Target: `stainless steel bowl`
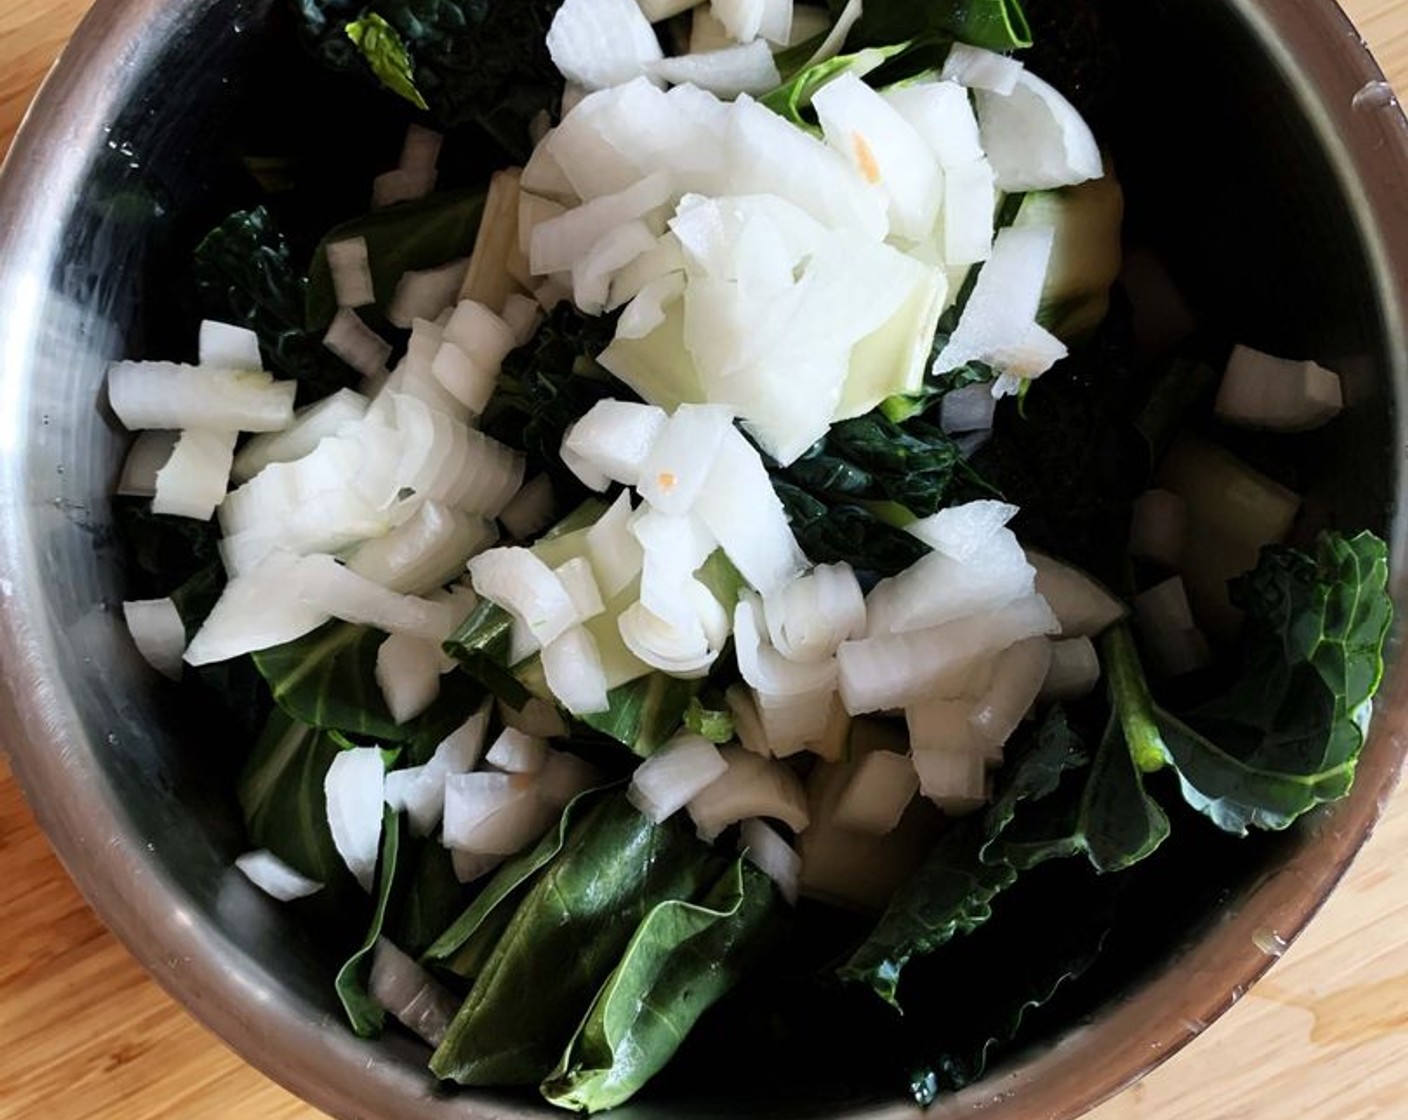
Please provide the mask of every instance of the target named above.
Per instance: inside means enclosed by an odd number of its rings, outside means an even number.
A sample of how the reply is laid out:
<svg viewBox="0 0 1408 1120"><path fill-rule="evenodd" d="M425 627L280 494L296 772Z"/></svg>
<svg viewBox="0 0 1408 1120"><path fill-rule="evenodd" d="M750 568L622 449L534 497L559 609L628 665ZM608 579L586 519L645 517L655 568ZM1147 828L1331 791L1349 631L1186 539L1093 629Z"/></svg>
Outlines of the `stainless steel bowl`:
<svg viewBox="0 0 1408 1120"><path fill-rule="evenodd" d="M439 1092L423 1068L423 1053L405 1041L361 1042L343 1028L329 998L328 967L286 916L229 869L242 834L210 728L174 711L133 654L115 609L123 594L107 504L121 443L101 400L105 362L141 346L166 309L143 303L143 277L192 232L182 221L210 206L219 186L209 178L225 130L244 110L243 83L266 69L270 0L99 0L36 103L0 179L0 613L0 735L41 824L94 908L164 986L254 1065L336 1117L384 1120L549 1115L526 1098ZM1278 349L1311 353L1344 372L1350 409L1323 448L1308 504L1321 515L1391 533L1397 602L1404 611L1408 531L1401 500L1408 357L1408 125L1347 19L1324 0L1147 0L1110 7L1134 77L1111 130L1131 200L1131 232L1164 255L1210 329ZM1266 850L1262 864L1228 879L1224 906L1189 916L1184 944L1134 975L1123 991L1055 1041L1026 1049L976 1086L935 1106L929 1116L1074 1117L1140 1076L1227 1008L1268 966L1266 933L1293 938L1333 888L1391 792L1405 751L1408 673L1400 659L1390 675L1353 797ZM756 1115L907 1117L915 1111L876 1091L843 1091L818 1076L813 1090L780 1102L722 1075L686 1098L656 1099L626 1110L633 1117Z"/></svg>

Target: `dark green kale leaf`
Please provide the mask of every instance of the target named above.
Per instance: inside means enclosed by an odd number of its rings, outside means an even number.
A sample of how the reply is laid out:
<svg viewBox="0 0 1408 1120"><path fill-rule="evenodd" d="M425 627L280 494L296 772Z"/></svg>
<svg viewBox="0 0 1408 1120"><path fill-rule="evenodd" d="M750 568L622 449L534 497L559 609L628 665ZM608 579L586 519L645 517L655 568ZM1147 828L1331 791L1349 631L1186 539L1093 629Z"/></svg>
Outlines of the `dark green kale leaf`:
<svg viewBox="0 0 1408 1120"><path fill-rule="evenodd" d="M306 278L294 265L291 247L265 207L233 213L203 239L194 253L195 284L208 316L249 328L257 334L266 368L299 382L299 404L307 403L356 383L360 376L323 346L320 332L310 332L305 325Z"/></svg>
<svg viewBox="0 0 1408 1120"><path fill-rule="evenodd" d="M561 0L371 0L295 0L294 8L305 43L318 58L335 69L376 77L372 66L347 33L350 26L376 17L395 33L406 56L406 72L437 122L444 127L477 124L514 159L525 159L531 149L528 125L538 113L556 108L564 85L546 50L546 33Z"/></svg>
<svg viewBox="0 0 1408 1120"><path fill-rule="evenodd" d="M1185 800L1223 830L1241 835L1251 828L1282 830L1316 805L1344 797L1350 790L1372 704L1383 670L1383 650L1393 613L1387 589L1387 547L1367 531L1349 539L1333 532L1321 535L1314 557L1279 545L1264 549L1257 569L1233 583L1233 602L1247 614L1242 639L1242 670L1225 693L1178 716L1166 711L1151 699L1129 631L1119 626L1108 633L1101 647L1117 711L1136 762L1147 772L1169 765L1176 771Z"/></svg>
<svg viewBox="0 0 1408 1120"><path fill-rule="evenodd" d="M866 0L861 18L846 41L850 47L877 46L904 42L925 37L960 41L1001 53L1032 46L1032 34L1020 0L933 0L920 4L905 0Z"/></svg>
<svg viewBox="0 0 1408 1120"><path fill-rule="evenodd" d="M806 556L816 563L849 563L858 573L868 573L872 578L897 575L931 550L915 536L882 520L863 506L845 502L830 505L774 473L773 487L783 505L795 537Z"/></svg>

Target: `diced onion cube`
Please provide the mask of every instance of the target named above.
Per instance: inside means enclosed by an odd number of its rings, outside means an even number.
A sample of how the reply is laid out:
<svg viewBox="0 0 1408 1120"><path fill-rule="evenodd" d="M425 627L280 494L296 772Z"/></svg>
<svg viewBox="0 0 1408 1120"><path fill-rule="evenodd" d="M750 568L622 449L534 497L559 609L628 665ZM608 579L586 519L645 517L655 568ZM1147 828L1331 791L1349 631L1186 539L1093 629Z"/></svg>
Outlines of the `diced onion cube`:
<svg viewBox="0 0 1408 1120"><path fill-rule="evenodd" d="M211 320L205 320L200 323L198 345L199 364L206 367L239 370L261 370L263 366L258 336L255 332L246 328Z"/></svg>
<svg viewBox="0 0 1408 1120"><path fill-rule="evenodd" d="M402 725L428 709L439 694L440 652L438 645L421 638L403 634L392 634L378 646L374 676L394 721Z"/></svg>
<svg viewBox="0 0 1408 1120"><path fill-rule="evenodd" d="M1214 411L1221 420L1242 426L1288 432L1306 431L1322 426L1343 410L1343 397L1339 375L1311 361L1297 361L1274 357L1243 345L1237 345L1230 356L1220 385Z"/></svg>
<svg viewBox="0 0 1408 1120"><path fill-rule="evenodd" d="M108 369L108 399L119 419L128 430L201 428L210 430L263 432L281 430L291 422L296 385L289 381L277 381L263 371L215 369L164 362L114 362Z"/></svg>
<svg viewBox="0 0 1408 1120"><path fill-rule="evenodd" d="M329 243L325 250L338 308L353 309L375 303L375 293L369 264L367 243L364 237L355 237Z"/></svg>
<svg viewBox="0 0 1408 1120"><path fill-rule="evenodd" d="M244 853L235 859L235 866L257 887L278 901L287 902L310 896L323 888L323 884L300 873L269 851L262 849Z"/></svg>
<svg viewBox="0 0 1408 1120"><path fill-rule="evenodd" d="M655 443L665 428L669 417L664 410L654 406L605 399L597 403L574 424L563 445L564 451L569 450L610 479L632 486L639 484L642 469Z"/></svg>
<svg viewBox="0 0 1408 1120"><path fill-rule="evenodd" d="M834 810L833 820L838 826L873 835L882 835L894 829L919 787L919 778L908 755L885 750L874 750L861 759Z"/></svg>
<svg viewBox="0 0 1408 1120"><path fill-rule="evenodd" d="M637 767L627 794L629 801L654 823L659 824L683 807L728 770L728 764L715 745L698 735L683 732L672 739Z"/></svg>
<svg viewBox="0 0 1408 1120"><path fill-rule="evenodd" d="M1051 664L1039 696L1041 701L1050 702L1075 700L1089 694L1099 682L1101 668L1097 652L1092 641L1087 636L1053 641Z"/></svg>
<svg viewBox="0 0 1408 1120"><path fill-rule="evenodd" d="M607 711L610 705L606 675L595 639L583 626L574 626L543 647L541 655L543 668L548 688L567 710L579 716Z"/></svg>
<svg viewBox="0 0 1408 1120"><path fill-rule="evenodd" d="M544 645L556 639L577 622L576 609L560 579L527 548L511 547L487 550L470 560L469 567L475 590L481 596L499 604L522 620L538 643Z"/></svg>
<svg viewBox="0 0 1408 1120"><path fill-rule="evenodd" d="M771 878L785 901L795 906L798 895L801 859L794 848L763 820L755 818L743 821L740 830L739 847L747 859Z"/></svg>
<svg viewBox="0 0 1408 1120"><path fill-rule="evenodd" d="M542 769L547 759L547 745L542 739L529 735L510 727L503 730L485 754L485 762L491 767L511 774L534 774Z"/></svg>
<svg viewBox="0 0 1408 1120"><path fill-rule="evenodd" d="M701 838L710 843L728 826L753 817L764 817L781 821L796 833L806 829L809 819L805 793L795 773L785 765L762 758L739 747L728 746L718 750L728 766L727 771L694 797L687 806Z"/></svg>
<svg viewBox="0 0 1408 1120"><path fill-rule="evenodd" d="M946 58L940 75L942 80L955 82L967 88L988 90L1005 96L1013 92L1024 69L1023 64L1016 59L965 43L959 42L953 44Z"/></svg>
<svg viewBox="0 0 1408 1120"><path fill-rule="evenodd" d="M324 781L328 821L335 848L359 884L367 892L371 891L382 827L385 771L381 751L373 746L342 750L332 761Z"/></svg>

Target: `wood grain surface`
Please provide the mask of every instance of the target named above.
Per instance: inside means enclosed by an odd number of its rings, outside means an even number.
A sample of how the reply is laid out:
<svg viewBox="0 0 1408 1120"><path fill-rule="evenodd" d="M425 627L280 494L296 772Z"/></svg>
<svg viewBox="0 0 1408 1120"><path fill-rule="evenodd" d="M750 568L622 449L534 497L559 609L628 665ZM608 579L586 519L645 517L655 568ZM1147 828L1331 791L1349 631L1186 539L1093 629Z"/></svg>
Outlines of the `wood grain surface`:
<svg viewBox="0 0 1408 1120"><path fill-rule="evenodd" d="M143 973L83 903L35 825L4 762L0 762L0 1120L316 1120L320 1115L247 1066L186 1014ZM1144 1080L1091 1114L1090 1120L1396 1120L1408 1117L1408 859L1408 790L1405 786L1342 886L1308 930L1258 986L1202 1036ZM0 0L0 152L5 149L39 80L88 5L86 0ZM1398 89L1408 92L1408 0L1346 0L1346 6Z"/></svg>

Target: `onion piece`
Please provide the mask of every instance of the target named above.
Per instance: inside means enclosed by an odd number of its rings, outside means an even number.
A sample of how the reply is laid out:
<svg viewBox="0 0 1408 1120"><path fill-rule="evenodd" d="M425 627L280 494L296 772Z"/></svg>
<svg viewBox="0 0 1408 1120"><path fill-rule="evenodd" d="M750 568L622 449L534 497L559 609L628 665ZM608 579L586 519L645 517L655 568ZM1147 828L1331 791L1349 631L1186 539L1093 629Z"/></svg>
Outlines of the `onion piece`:
<svg viewBox="0 0 1408 1120"><path fill-rule="evenodd" d="M325 251L335 295L336 303L339 309L353 309L375 303L375 294L368 256L368 247L365 238L360 236L328 243Z"/></svg>
<svg viewBox="0 0 1408 1120"><path fill-rule="evenodd" d="M945 196L942 216L943 254L945 264L949 267L986 261L991 255L994 238L994 219L997 195L993 168L986 158L981 157L961 165L947 168L944 172Z"/></svg>
<svg viewBox="0 0 1408 1120"><path fill-rule="evenodd" d="M542 664L548 688L564 707L574 715L581 716L608 711L610 706L606 675L595 639L583 626L574 626L543 647L541 655Z"/></svg>
<svg viewBox="0 0 1408 1120"><path fill-rule="evenodd" d="M1178 568L1182 561L1189 528L1189 510L1186 502L1181 496L1164 489L1151 489L1144 492L1135 502L1131 518L1128 550L1130 555L1155 562L1170 568Z"/></svg>
<svg viewBox="0 0 1408 1120"><path fill-rule="evenodd" d="M675 736L636 768L627 792L628 801L654 823L659 824L682 808L728 770L728 764L713 743L696 734L682 733Z"/></svg>
<svg viewBox="0 0 1408 1120"><path fill-rule="evenodd" d="M488 855L507 855L515 853L537 839L550 823L555 811L535 795L535 775L486 772L450 775L446 780L443 841L447 847Z"/></svg>
<svg viewBox="0 0 1408 1120"><path fill-rule="evenodd" d="M787 586L762 605L771 644L785 658L798 662L816 662L831 657L842 640L862 637L866 629L866 607L863 592L849 564L842 563L834 565L820 565Z"/></svg>
<svg viewBox="0 0 1408 1120"><path fill-rule="evenodd" d="M441 133L412 122L407 128L398 165L401 170L411 174L432 172L436 169L444 138Z"/></svg>
<svg viewBox="0 0 1408 1120"><path fill-rule="evenodd" d="M244 853L235 859L234 864L255 886L278 901L289 902L312 895L322 889L324 884L303 875L265 848Z"/></svg>
<svg viewBox="0 0 1408 1120"><path fill-rule="evenodd" d="M506 727L511 727L527 735L542 739L565 738L569 733L569 727L556 705L538 697L530 697L520 710L501 700L496 705L500 720Z"/></svg>
<svg viewBox="0 0 1408 1120"><path fill-rule="evenodd" d="M986 761L982 752L959 749L916 749L912 756L912 763L919 776L922 794L950 816L966 815L982 807L989 799L989 784Z"/></svg>
<svg viewBox="0 0 1408 1120"><path fill-rule="evenodd" d="M627 340L642 340L666 322L667 306L674 303L684 295L687 281L682 272L671 272L648 281L640 290L630 297L617 321L616 338ZM617 273L618 280L623 273Z"/></svg>
<svg viewBox="0 0 1408 1120"><path fill-rule="evenodd" d="M1092 692L1100 679L1101 667L1093 642L1087 636L1051 642L1052 654L1051 664L1038 699L1045 702L1067 701L1078 699Z"/></svg>
<svg viewBox="0 0 1408 1120"><path fill-rule="evenodd" d="M435 643L405 634L391 634L377 648L374 677L394 721L398 724L403 724L424 712L440 694L440 649Z"/></svg>
<svg viewBox="0 0 1408 1120"><path fill-rule="evenodd" d="M544 802L560 810L581 793L599 786L602 780L599 772L591 765L576 755L569 752L549 749L546 762L538 777L538 794Z"/></svg>
<svg viewBox="0 0 1408 1120"><path fill-rule="evenodd" d="M180 433L174 431L156 430L145 430L138 433L128 451L115 491L116 495L149 498L155 494L157 474L170 459Z"/></svg>
<svg viewBox="0 0 1408 1120"><path fill-rule="evenodd" d="M323 781L328 822L335 848L358 883L369 894L372 888L382 827L385 771L381 751L374 747L344 749L333 760Z"/></svg>
<svg viewBox="0 0 1408 1120"><path fill-rule="evenodd" d="M502 308L508 295L516 290L518 283L514 274L521 274L525 282L529 279L526 259L520 251L518 226L521 192L521 169L512 168L495 171L490 178L481 218L459 295L461 300L473 300L489 308Z"/></svg>
<svg viewBox="0 0 1408 1120"><path fill-rule="evenodd" d="M801 863L800 855L781 835L763 820L753 818L742 822L739 841L739 849L747 859L771 878L788 905L796 905L798 895Z"/></svg>
<svg viewBox="0 0 1408 1120"><path fill-rule="evenodd" d="M965 677L986 657L1030 636L1055 633L1060 625L1045 600L1033 594L990 613L949 622L931 629L845 642L837 651L841 697L852 714L903 708L929 697L947 680Z"/></svg>
<svg viewBox="0 0 1408 1120"><path fill-rule="evenodd" d="M128 430L205 428L210 430L264 432L282 430L291 422L296 385L290 381L275 381L270 374L260 371L216 369L165 362L139 362L121 361L108 366L108 399L118 418Z"/></svg>
<svg viewBox="0 0 1408 1120"><path fill-rule="evenodd" d="M940 76L942 80L955 82L970 89L982 89L1006 96L1013 93L1025 68L1021 62L1013 58L961 42L955 42L946 57Z"/></svg>
<svg viewBox="0 0 1408 1120"><path fill-rule="evenodd" d="M532 272L537 276L569 271L609 232L648 215L667 204L672 194L670 175L658 170L615 193L597 197L537 225L531 233L529 261Z"/></svg>
<svg viewBox="0 0 1408 1120"><path fill-rule="evenodd" d="M1227 362L1213 411L1221 420L1241 426L1285 432L1302 432L1323 426L1343 410L1343 395L1339 375L1311 361L1297 361L1275 357L1243 345L1236 345Z"/></svg>
<svg viewBox="0 0 1408 1120"><path fill-rule="evenodd" d="M643 555L640 595L640 602L657 616L679 626L699 616L697 605L684 588L695 581L694 574L718 545L698 518L691 515L672 516L642 505L635 516L630 529L641 545Z"/></svg>
<svg viewBox="0 0 1408 1120"><path fill-rule="evenodd" d="M536 299L517 293L511 293L505 298L500 314L503 322L512 330L516 346L523 346L533 338L542 320L542 313Z"/></svg>
<svg viewBox="0 0 1408 1120"><path fill-rule="evenodd" d="M723 436L710 474L694 503L694 512L702 519L744 579L765 598L803 573L808 566L758 452L736 428L730 428Z"/></svg>
<svg viewBox="0 0 1408 1120"><path fill-rule="evenodd" d="M515 348L516 340L513 330L506 321L488 307L473 300L463 299L456 304L442 336L460 348L476 363L496 377L504 357Z"/></svg>
<svg viewBox="0 0 1408 1120"><path fill-rule="evenodd" d="M398 281L387 311L387 319L396 327L411 328L416 319L433 320L444 310L453 306L461 289L469 264L468 258L460 258L430 269L406 271Z"/></svg>
<svg viewBox="0 0 1408 1120"><path fill-rule="evenodd" d="M940 403L940 426L947 435L990 430L995 418L996 400L986 382L964 386L946 393Z"/></svg>
<svg viewBox="0 0 1408 1120"><path fill-rule="evenodd" d="M629 493L623 491L608 509L586 532L587 553L601 594L605 599L610 600L627 588L642 573L644 558L643 549L631 527L633 512Z"/></svg>
<svg viewBox="0 0 1408 1120"><path fill-rule="evenodd" d="M690 84L726 99L744 93L758 95L768 92L781 84L781 76L766 42L756 40L750 43L728 46L721 49L664 59L650 64L646 72L673 85Z"/></svg>
<svg viewBox="0 0 1408 1120"><path fill-rule="evenodd" d="M1025 69L1019 74L1014 88L1008 96L980 89L976 95L983 147L996 172L998 188L1007 193L1058 188L1100 178L1104 172L1100 149L1087 123L1065 97L1047 83Z"/></svg>
<svg viewBox="0 0 1408 1120"><path fill-rule="evenodd" d="M372 209L379 209L403 202L419 200L432 193L437 183L438 175L435 169L421 170L409 170L399 167L374 177L372 187Z"/></svg>
<svg viewBox="0 0 1408 1120"><path fill-rule="evenodd" d="M740 597L734 611L734 631L735 649L740 673L746 682L760 692L779 698L832 690L838 677L836 660L829 658L818 662L806 663L789 661L764 641L761 626L762 605L751 593L745 592Z"/></svg>
<svg viewBox="0 0 1408 1120"><path fill-rule="evenodd" d="M205 429L187 429L182 431L166 464L157 472L152 507L153 513L186 517L202 521L210 520L227 491L237 432Z"/></svg>
<svg viewBox="0 0 1408 1120"><path fill-rule="evenodd" d="M602 614L606 609L589 560L581 556L570 559L552 570L562 583L573 603L578 621L586 622Z"/></svg>
<svg viewBox="0 0 1408 1120"><path fill-rule="evenodd" d="M1207 666L1212 660L1210 648L1201 630L1196 626L1182 578L1175 576L1139 594L1135 600L1135 612L1140 631L1149 651L1152 667L1162 676L1171 677L1185 674Z"/></svg>
<svg viewBox="0 0 1408 1120"><path fill-rule="evenodd" d="M699 616L686 616L680 624L659 617L638 601L622 611L617 620L618 631L628 650L646 665L676 677L691 679L704 676L717 658L720 650L711 646ZM708 597L709 592L692 580Z"/></svg>
<svg viewBox="0 0 1408 1120"><path fill-rule="evenodd" d="M1052 661L1052 643L1043 635L1016 643L995 658L992 678L988 687L975 704L971 717L974 729L985 741L1000 749L1033 706L1046 680Z"/></svg>
<svg viewBox="0 0 1408 1120"><path fill-rule="evenodd" d="M564 452L569 450L608 478L633 487L639 483L642 469L655 443L666 427L669 417L663 409L653 406L613 400L604 400L597 403L574 424L563 443Z"/></svg>
<svg viewBox="0 0 1408 1120"><path fill-rule="evenodd" d="M320 401L296 412L290 425L282 431L255 435L239 450L232 471L234 481L243 484L271 463L293 461L311 453L325 437L337 435L347 426L363 419L369 403L366 397L349 389L342 389Z"/></svg>
<svg viewBox="0 0 1408 1120"><path fill-rule="evenodd" d="M641 497L656 509L665 514L682 515L690 510L707 482L726 434L732 429L733 415L727 406L681 404L653 440L642 463L636 485Z"/></svg>
<svg viewBox="0 0 1408 1120"><path fill-rule="evenodd" d="M851 30L860 19L863 13L863 0L847 0L825 40L821 43L801 69L808 68L835 57L841 50Z"/></svg>
<svg viewBox="0 0 1408 1120"><path fill-rule="evenodd" d="M183 668L182 655L186 647L186 634L183 620L172 599L168 597L159 599L124 601L122 605L125 622L139 653L150 666L171 680L180 680Z"/></svg>
<svg viewBox="0 0 1408 1120"><path fill-rule="evenodd" d="M375 946L367 989L373 999L404 1026L433 1047L438 1047L445 1037L449 1026L462 1001L384 937L379 937Z"/></svg>
<svg viewBox="0 0 1408 1120"><path fill-rule="evenodd" d="M657 236L644 221L634 220L607 231L581 256L574 262L570 271L574 303L587 315L600 315L609 299L612 280L617 274L656 246Z"/></svg>
<svg viewBox="0 0 1408 1120"><path fill-rule="evenodd" d="M934 361L933 372L943 373L975 360L985 360L1004 347L1020 344L1030 331L1036 315L1054 243L1054 228L1033 225L1007 228L999 232L951 337Z"/></svg>
<svg viewBox="0 0 1408 1120"><path fill-rule="evenodd" d="M349 570L392 591L425 596L463 572L469 558L494 543L497 533L492 523L433 501L426 501L404 522L385 535L361 544L348 561Z"/></svg>
<svg viewBox="0 0 1408 1120"><path fill-rule="evenodd" d="M467 884L480 878L498 868L508 857L504 855L489 855L454 849L450 849L453 870L458 881L462 884Z"/></svg>
<svg viewBox="0 0 1408 1120"><path fill-rule="evenodd" d="M547 746L545 741L512 728L505 727L485 754L485 763L493 769L512 774L535 774L542 770L547 758Z"/></svg>
<svg viewBox="0 0 1408 1120"><path fill-rule="evenodd" d="M402 633L436 643L445 640L459 620L449 605L391 591L352 571L329 555L311 555L299 559L293 575L300 601L312 608L348 622L369 626L391 633Z"/></svg>
<svg viewBox="0 0 1408 1120"><path fill-rule="evenodd" d="M523 621L536 641L543 646L557 638L577 622L575 607L565 588L553 571L528 549L517 547L503 547L485 551L469 561L469 567L475 591L481 596L499 604Z"/></svg>
<svg viewBox="0 0 1408 1120"><path fill-rule="evenodd" d="M322 625L331 616L309 606L300 599L295 575L298 559L284 551L271 554L246 574L240 574L229 581L213 609L184 652L185 663L195 666L221 661L295 640Z"/></svg>
<svg viewBox="0 0 1408 1120"><path fill-rule="evenodd" d="M808 740L806 744L807 748L823 760L834 762L840 761L848 756L852 723L852 718L845 708L838 693L833 694L830 701L826 724L821 734Z"/></svg>
<svg viewBox="0 0 1408 1120"><path fill-rule="evenodd" d="M785 758L807 749L810 743L825 735L835 694L835 682L831 681L804 692L781 696L758 691L753 696L757 713L770 753L776 758Z"/></svg>
<svg viewBox="0 0 1408 1120"><path fill-rule="evenodd" d="M546 44L553 63L565 78L590 90L604 89L627 82L643 73L649 64L662 58L663 52L652 28L635 0L565 0L554 16L546 37Z"/></svg>
<svg viewBox="0 0 1408 1120"><path fill-rule="evenodd" d="M872 835L884 835L897 826L907 807L919 789L919 778L908 755L886 750L873 750L861 759L837 803L832 819L837 826Z"/></svg>
<svg viewBox="0 0 1408 1120"><path fill-rule="evenodd" d="M429 761L421 766L394 771L386 775L384 787L385 801L392 809L407 814L413 835L427 836L437 827L443 814L445 781L450 774L467 773L475 768L483 753L490 710L488 702L440 743Z"/></svg>
<svg viewBox="0 0 1408 1120"><path fill-rule="evenodd" d="M978 123L967 91L955 82L947 81L931 82L917 81L886 89L882 95L918 133L932 151L945 172L964 167L985 158L979 135ZM990 230L991 215L985 222ZM945 187L947 194L950 185L947 181Z"/></svg>
<svg viewBox="0 0 1408 1120"><path fill-rule="evenodd" d="M772 757L772 752L751 690L744 684L732 684L725 691L724 698L734 722L735 738L744 749L765 758Z"/></svg>
<svg viewBox="0 0 1408 1120"><path fill-rule="evenodd" d="M934 514L910 523L905 529L935 550L963 563L979 562L999 533L1019 511L1017 506L996 500L980 499L941 510Z"/></svg>
<svg viewBox="0 0 1408 1120"><path fill-rule="evenodd" d="M1036 593L1045 599L1060 622L1062 637L1088 636L1092 638L1127 615L1128 611L1124 603L1089 576L1073 566L1033 549L1025 554L1036 571L1035 584Z"/></svg>
<svg viewBox="0 0 1408 1120"><path fill-rule="evenodd" d="M239 370L262 370L263 366L258 336L254 331L239 326L211 320L205 320L200 323L198 341L198 359L201 366L213 368Z"/></svg>
<svg viewBox="0 0 1408 1120"><path fill-rule="evenodd" d="M392 352L392 345L365 324L359 315L349 308L343 307L338 310L323 337L323 345L353 369L371 379L385 376L387 361Z"/></svg>
<svg viewBox="0 0 1408 1120"><path fill-rule="evenodd" d="M689 801L688 808L701 839L710 843L727 827L747 818L764 817L781 821L795 832L803 831L809 822L805 793L795 773L782 764L764 759L740 747L726 746L718 750L728 766L726 772Z"/></svg>
<svg viewBox="0 0 1408 1120"><path fill-rule="evenodd" d="M498 518L513 539L526 540L538 534L551 525L554 519L555 503L551 480L546 474L539 474L525 484L502 510Z"/></svg>

